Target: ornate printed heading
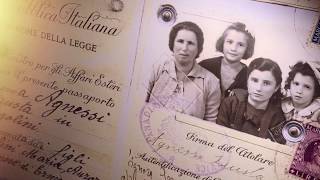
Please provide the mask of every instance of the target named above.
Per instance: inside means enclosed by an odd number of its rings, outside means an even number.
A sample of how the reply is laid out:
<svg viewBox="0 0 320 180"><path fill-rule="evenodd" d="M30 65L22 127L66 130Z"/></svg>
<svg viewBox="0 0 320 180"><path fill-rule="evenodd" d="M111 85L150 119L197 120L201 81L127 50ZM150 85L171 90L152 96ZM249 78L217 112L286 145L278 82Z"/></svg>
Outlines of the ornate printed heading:
<svg viewBox="0 0 320 180"><path fill-rule="evenodd" d="M19 11L28 15L32 16L51 22L62 24L67 24L74 27L94 32L112 36L118 36L121 31L121 19L109 17L98 11L84 12L82 8L83 8L82 4L78 3L71 3L63 4L62 6L58 7L53 3L47 0L27 0L20 6Z"/></svg>

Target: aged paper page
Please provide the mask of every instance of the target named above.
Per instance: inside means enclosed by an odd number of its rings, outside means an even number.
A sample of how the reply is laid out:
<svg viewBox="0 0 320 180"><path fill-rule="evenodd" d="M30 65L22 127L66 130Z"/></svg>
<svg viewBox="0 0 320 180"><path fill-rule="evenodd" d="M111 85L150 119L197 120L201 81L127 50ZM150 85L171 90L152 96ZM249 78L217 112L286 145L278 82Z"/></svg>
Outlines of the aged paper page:
<svg viewBox="0 0 320 180"><path fill-rule="evenodd" d="M0 105L0 137L1 141L0 158L0 179L110 179L118 135L121 128L119 124L128 94L135 56L140 23L142 13L143 1L138 0L115 2L110 0L102 1L67 1L28 0L24 1L17 0L13 1L0 2L3 9L3 17L1 14Z"/></svg>
<svg viewBox="0 0 320 180"><path fill-rule="evenodd" d="M296 147L290 147L221 126L214 123L188 116L188 108L197 106L201 109L202 104L192 104L198 102L193 99L176 98L174 102L170 101L173 95L170 91L161 93L173 87L171 80L162 82L163 91L158 93L164 96L158 96L148 92L150 79L162 79L156 74L169 72L169 77L174 77L170 68L154 69L155 64L165 64L175 56L174 49L169 49L169 33L173 26L181 22L190 21L198 25L204 33L204 40L203 49L196 61L200 62L208 58L221 56L221 53L216 51L216 42L227 27L235 22L243 22L256 39L254 52L252 57L241 62L247 65L254 59L260 57L269 58L278 63L282 72L282 88L292 65L299 61L320 61L319 44L313 42L318 36L317 24L319 20L319 12L279 5L254 1L208 1L204 0L195 2L187 1L150 1L146 2L143 18L137 59L134 76L130 102L131 108L128 117L128 123L125 136L130 137L126 142L127 148L120 153L126 155L119 158L122 163L122 169L114 179L186 179L218 180L235 179L300 179L288 172L293 159ZM174 93L179 92L186 87L178 84ZM148 93L150 98L154 96L155 101L147 103ZM162 102L171 102L169 106ZM179 69L176 65L175 70Z"/></svg>

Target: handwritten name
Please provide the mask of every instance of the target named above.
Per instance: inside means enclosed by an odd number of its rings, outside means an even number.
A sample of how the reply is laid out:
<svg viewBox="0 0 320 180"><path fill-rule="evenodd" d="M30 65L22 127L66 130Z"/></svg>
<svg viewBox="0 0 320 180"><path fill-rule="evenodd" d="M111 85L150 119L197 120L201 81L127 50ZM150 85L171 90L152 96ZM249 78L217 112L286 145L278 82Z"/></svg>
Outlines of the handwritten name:
<svg viewBox="0 0 320 180"><path fill-rule="evenodd" d="M57 99L63 94L63 90L58 90L46 96L44 95L39 95L34 98L35 102L44 102L46 107L47 107L51 108L45 111L40 115L43 117L47 117L51 115L58 110L62 111L79 116L81 117L79 118L85 118L88 120L94 120L99 123L104 122L103 120L104 116L103 115L99 115L99 113L95 112L92 113L90 109L84 109L83 107L74 105L69 103L66 103Z"/></svg>
<svg viewBox="0 0 320 180"><path fill-rule="evenodd" d="M264 176L258 173L266 168L262 167L259 167L253 170L243 169L245 168L238 167L229 163L230 162L222 162L222 160L223 156L217 156L217 160L211 162L209 167L206 167L207 169L212 168L218 169L225 170L238 174L243 175L248 177L252 177L258 180L260 180L264 178Z"/></svg>
<svg viewBox="0 0 320 180"><path fill-rule="evenodd" d="M190 150L183 146L172 145L167 143L168 142L163 141L163 137L165 133L161 133L160 135L154 138L147 137L146 139L148 143L154 147L156 152L162 151L165 150L170 151L176 154L196 160L200 160L204 157L202 155L195 151Z"/></svg>

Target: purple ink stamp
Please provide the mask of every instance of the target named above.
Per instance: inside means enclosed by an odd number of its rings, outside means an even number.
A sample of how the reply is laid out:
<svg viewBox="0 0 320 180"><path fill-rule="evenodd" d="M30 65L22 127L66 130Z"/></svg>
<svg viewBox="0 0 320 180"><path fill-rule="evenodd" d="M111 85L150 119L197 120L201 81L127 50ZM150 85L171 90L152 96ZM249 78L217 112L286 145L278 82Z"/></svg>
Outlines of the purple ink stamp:
<svg viewBox="0 0 320 180"><path fill-rule="evenodd" d="M306 134L305 138L299 145L290 168L289 173L302 178L304 179L313 180L320 180L320 128L315 127L307 124L306 127Z"/></svg>
<svg viewBox="0 0 320 180"><path fill-rule="evenodd" d="M201 129L197 130L193 129L187 130L193 125L186 124L176 119L177 116L182 116L177 107L185 107L190 103L185 100L176 101L170 106L163 106L163 101L168 102L166 101L168 97L157 97L158 101L153 101L145 105L140 112L140 126L144 137L149 146L152 150L155 153L164 161L171 163L176 167L183 169L195 174L204 176L205 175L211 175L219 172L224 169L230 160L231 153L219 150L216 143L208 134L207 132L203 132ZM224 137L222 142L227 145L230 140ZM223 147L226 148L232 149L232 147Z"/></svg>

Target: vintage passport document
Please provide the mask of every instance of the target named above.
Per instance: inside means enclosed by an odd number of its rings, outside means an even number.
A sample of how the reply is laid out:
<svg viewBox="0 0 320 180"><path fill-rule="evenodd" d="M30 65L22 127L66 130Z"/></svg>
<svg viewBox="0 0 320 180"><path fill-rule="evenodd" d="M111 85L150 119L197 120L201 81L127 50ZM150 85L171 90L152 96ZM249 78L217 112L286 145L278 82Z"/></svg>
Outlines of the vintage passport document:
<svg viewBox="0 0 320 180"><path fill-rule="evenodd" d="M242 23L255 41L251 57L240 61L247 67L254 59L261 57L271 59L279 65L282 71L280 88L282 92L291 67L299 61L320 63L320 18L318 1L220 0L200 0L196 1L176 0L14 0L0 2L0 180L23 179L82 180L213 180L246 179L250 180L289 179L320 179L320 130L317 124L303 125L301 142L296 143L280 144L269 138L265 139L216 124L221 95L218 78L209 72L202 70L198 64L209 58L219 59L224 54L216 49L216 45L226 28L235 23ZM165 77L177 76L184 77L176 71L175 58L190 55L185 53L176 54L175 36L170 34L174 26L182 22L190 22L201 29L203 36L201 41L196 35L196 45L203 43L201 52L191 51L196 69L191 76L185 76L186 83L167 79L158 75L167 73ZM211 114L205 114L207 107L205 96L217 97L211 104ZM271 131L281 139L284 124ZM190 31L177 31L177 36L185 38ZM195 78L202 79L205 75L211 79L201 84ZM161 81L154 87L154 81ZM195 45L192 40L186 43Z"/></svg>
<svg viewBox="0 0 320 180"><path fill-rule="evenodd" d="M319 179L319 165L314 165L313 169L308 169L306 164L309 164L304 156L311 153L306 149L312 149L319 140L319 129L313 126L305 127L304 140L300 143L285 145L266 139L254 136L188 115L193 107L197 106L201 111L201 104L197 104L198 98L203 99L201 85L195 85L200 95L196 97L190 95L185 98L181 91L187 92L189 86L181 86L171 93L170 89L174 89L172 80L163 80L162 75L167 73L171 77L175 77L166 66L175 54L174 49L170 49L170 33L173 26L181 22L190 21L198 25L203 32L204 40L203 49L196 61L201 64L201 61L210 58L217 59L224 55L216 49L216 43L227 27L236 22L240 22L246 25L246 29L254 36L255 42L253 57L241 61L248 66L252 60L260 57L268 58L278 63L282 72L282 89L291 67L299 61L320 61L319 41L319 11L287 5L253 1L206 1L147 1L144 11L132 86L130 94L130 106L126 136L130 137L126 143L127 147L121 159L123 170L116 178L127 179L183 179L216 180L239 179L251 180L288 179ZM152 89L150 93L150 78L153 82L157 76L160 83L152 87L162 89L162 93ZM193 81L194 76L187 76L188 80ZM159 65L164 64L159 74ZM155 99L147 102L148 96ZM315 149L312 157L316 157L317 153ZM281 134L282 126L276 131ZM162 11L166 12L161 16Z"/></svg>

